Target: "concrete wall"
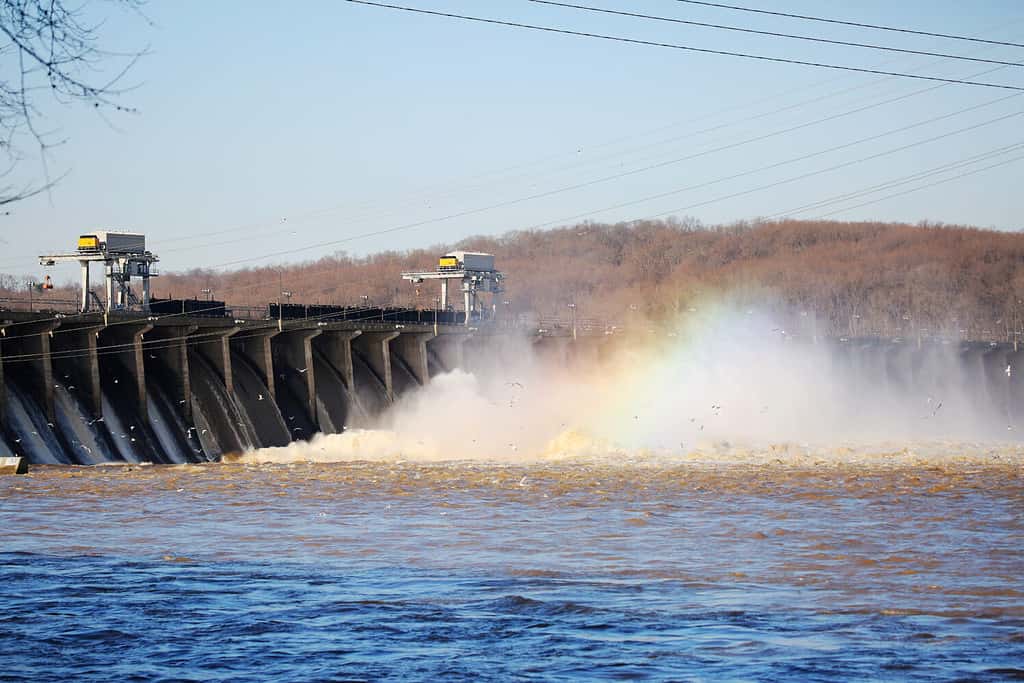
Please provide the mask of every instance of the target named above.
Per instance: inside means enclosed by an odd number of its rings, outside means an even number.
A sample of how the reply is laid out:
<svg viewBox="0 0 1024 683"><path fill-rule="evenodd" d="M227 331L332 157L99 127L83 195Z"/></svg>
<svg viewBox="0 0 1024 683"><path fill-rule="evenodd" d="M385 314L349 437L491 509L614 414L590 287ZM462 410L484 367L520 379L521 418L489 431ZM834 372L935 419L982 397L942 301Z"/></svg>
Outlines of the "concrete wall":
<svg viewBox="0 0 1024 683"><path fill-rule="evenodd" d="M0 421L7 412L6 383L15 375L50 419L54 417L54 385L72 386L85 411L96 419L104 416L103 383L106 372L126 372L127 387L144 416L147 409L147 377L161 381L176 404L183 428L193 429L191 361L213 368L225 391L245 419L260 396L248 397L249 409L236 398L234 357L241 357L254 369L280 411L266 414L284 420L283 389L300 406L309 428L288 432L289 438L308 438L316 430L340 431L360 417L367 420L396 400L402 390L411 391L428 384L431 376L458 368L473 370L491 365L515 363L526 352L565 368L582 370L602 364L618 349L649 340L618 335L513 337L494 330L440 329L427 326L356 322L332 323L292 321L278 329L276 321L234 322L229 320L176 317L168 320L129 316L107 320L101 316L80 316L73 319L37 318L0 321L0 400ZM964 388L979 408L1012 422L1024 418L1024 353L1004 344L939 343L869 339L824 340L835 352L832 361L867 385L882 385L932 396ZM274 433L278 442L294 423L281 423ZM324 397L320 385L331 388L332 396ZM247 368L248 384L256 382ZM201 359L190 361L190 351ZM343 401L332 394L344 393Z"/></svg>

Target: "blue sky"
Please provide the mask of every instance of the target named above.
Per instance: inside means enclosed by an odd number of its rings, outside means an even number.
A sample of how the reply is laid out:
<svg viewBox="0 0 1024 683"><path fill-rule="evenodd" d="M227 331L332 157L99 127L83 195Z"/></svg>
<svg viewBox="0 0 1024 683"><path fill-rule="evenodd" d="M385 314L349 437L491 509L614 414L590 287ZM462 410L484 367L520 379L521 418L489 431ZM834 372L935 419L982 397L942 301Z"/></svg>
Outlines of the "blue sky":
<svg viewBox="0 0 1024 683"><path fill-rule="evenodd" d="M69 173L51 192L14 205L0 226L0 272L37 273L36 254L72 248L76 234L96 228L145 231L164 271L203 267L233 267L308 260L342 249L355 254L449 243L471 235L557 225L583 219L610 221L674 215L714 223L778 215L912 221L928 220L1009 229L1022 228L1024 160L866 206L848 207L1014 158L1013 150L879 192L795 214L794 209L957 162L1024 140L1024 99L1010 91L775 64L455 21L339 2L153 2L144 10L152 25L131 14L112 14L100 31L107 48L151 50L124 81L138 86L120 98L139 113L99 115L86 107L44 104L45 126L68 140L46 156L51 177ZM1024 67L990 65L817 44L540 6L523 0L403 0L409 6L709 48L1024 86ZM1024 43L1024 6L1015 0L964 3L950 0L832 2L744 0L746 6ZM581 4L784 32L1024 63L1024 50L768 17L664 0L579 0ZM16 183L44 177L38 152L23 139L23 158L11 178ZM58 279L74 278L74 271L56 270ZM921 141L974 127L933 142Z"/></svg>

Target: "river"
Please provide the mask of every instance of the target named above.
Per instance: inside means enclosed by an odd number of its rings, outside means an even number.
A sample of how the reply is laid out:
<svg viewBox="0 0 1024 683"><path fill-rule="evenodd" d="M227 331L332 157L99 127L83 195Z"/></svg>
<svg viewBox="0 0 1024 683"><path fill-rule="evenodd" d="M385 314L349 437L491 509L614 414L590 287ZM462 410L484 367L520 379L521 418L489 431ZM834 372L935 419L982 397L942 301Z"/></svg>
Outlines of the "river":
<svg viewBox="0 0 1024 683"><path fill-rule="evenodd" d="M229 462L195 465L37 466L26 476L0 477L0 681L425 680L999 680L1024 678L1024 449L1017 445L933 443L815 450L790 444L743 451L726 445L672 455L651 453L532 459L410 459L395 455L360 461L357 452L329 462L260 451Z"/></svg>

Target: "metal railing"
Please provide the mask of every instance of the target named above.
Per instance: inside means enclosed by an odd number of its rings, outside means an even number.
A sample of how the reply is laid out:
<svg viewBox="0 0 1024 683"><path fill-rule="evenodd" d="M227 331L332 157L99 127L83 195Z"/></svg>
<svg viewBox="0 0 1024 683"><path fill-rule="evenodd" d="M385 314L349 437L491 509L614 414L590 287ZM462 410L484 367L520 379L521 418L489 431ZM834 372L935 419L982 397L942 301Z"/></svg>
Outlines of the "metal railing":
<svg viewBox="0 0 1024 683"><path fill-rule="evenodd" d="M307 320L327 323L336 322L357 322L369 324L464 326L464 320L460 313L430 309L364 306L337 306L270 303L262 306L250 305L218 304L215 309L194 314L248 321ZM1024 339L1024 330L1006 326L971 324L952 330L927 329L913 325L876 327L860 321L855 330L822 321L811 322L797 314L792 314L784 335L793 338L830 338L846 341L861 339L881 339L918 343L947 343L963 341L1001 343L1017 343ZM500 310L496 316L470 322L471 327L480 326L544 334L573 334L591 336L636 332L670 332L675 328L649 323L630 324L593 318L576 318L530 314L502 315ZM80 303L77 299L55 298L41 294L30 296L0 297L0 311L32 312L41 314L74 315L80 312ZM130 315L148 315L136 310L117 313ZM187 310L174 315L191 315Z"/></svg>

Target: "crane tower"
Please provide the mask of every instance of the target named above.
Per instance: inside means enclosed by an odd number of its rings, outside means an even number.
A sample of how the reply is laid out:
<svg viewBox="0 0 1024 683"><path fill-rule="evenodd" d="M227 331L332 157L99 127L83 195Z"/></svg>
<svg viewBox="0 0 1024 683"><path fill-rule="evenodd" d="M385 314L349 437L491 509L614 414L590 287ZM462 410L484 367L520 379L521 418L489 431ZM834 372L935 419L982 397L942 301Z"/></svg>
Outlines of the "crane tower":
<svg viewBox="0 0 1024 683"><path fill-rule="evenodd" d="M105 270L105 285L106 301L104 306L96 299L97 308L104 307L106 311L125 310L138 306L147 313L150 307L150 278L157 275L150 267L160 259L145 248L145 234L111 231L96 231L79 236L76 252L39 256L40 265L52 266L57 263L77 261L81 267L81 289L80 312L88 312L91 307L90 297L96 298L90 291L90 263L103 262ZM132 276L142 280L142 297L140 301L129 287Z"/></svg>

